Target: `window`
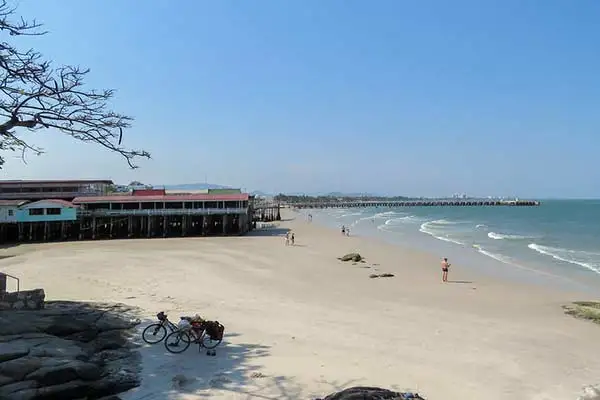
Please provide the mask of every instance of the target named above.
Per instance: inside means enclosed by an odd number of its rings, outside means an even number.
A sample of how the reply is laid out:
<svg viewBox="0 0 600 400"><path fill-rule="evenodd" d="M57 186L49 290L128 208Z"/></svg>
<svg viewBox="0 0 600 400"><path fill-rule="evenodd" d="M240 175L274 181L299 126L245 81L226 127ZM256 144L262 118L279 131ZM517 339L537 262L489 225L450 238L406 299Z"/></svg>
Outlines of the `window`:
<svg viewBox="0 0 600 400"><path fill-rule="evenodd" d="M61 213L61 209L59 208L47 208L46 211L46 215L60 215Z"/></svg>
<svg viewBox="0 0 600 400"><path fill-rule="evenodd" d="M10 209L8 211L8 216L14 216L14 210Z"/></svg>
<svg viewBox="0 0 600 400"><path fill-rule="evenodd" d="M43 215L43 209L31 208L33 209L29 209L29 215Z"/></svg>

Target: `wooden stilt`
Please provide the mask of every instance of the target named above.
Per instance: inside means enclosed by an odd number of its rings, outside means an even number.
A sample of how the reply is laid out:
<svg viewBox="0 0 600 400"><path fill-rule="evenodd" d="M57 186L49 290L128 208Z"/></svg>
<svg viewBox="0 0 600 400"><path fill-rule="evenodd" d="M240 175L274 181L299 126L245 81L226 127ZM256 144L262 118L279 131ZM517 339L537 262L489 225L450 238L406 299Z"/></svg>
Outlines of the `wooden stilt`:
<svg viewBox="0 0 600 400"><path fill-rule="evenodd" d="M128 218L128 237L130 238L132 237L133 227L133 218L134 217L130 216Z"/></svg>
<svg viewBox="0 0 600 400"><path fill-rule="evenodd" d="M110 220L109 236L112 240L113 236L114 222L114 221L113 217L111 217Z"/></svg>
<svg viewBox="0 0 600 400"><path fill-rule="evenodd" d="M186 236L187 232L187 229L188 217L184 215L183 217L182 215L182 223L181 232L181 236Z"/></svg>
<svg viewBox="0 0 600 400"><path fill-rule="evenodd" d="M29 224L29 241L32 241L33 239L33 227L34 223L32 222L30 223Z"/></svg>
<svg viewBox="0 0 600 400"><path fill-rule="evenodd" d="M96 239L97 228L97 224L96 217L93 217L92 220L92 239Z"/></svg>
<svg viewBox="0 0 600 400"><path fill-rule="evenodd" d="M23 241L24 235L24 229L23 224L24 223L20 222L18 224L18 240L19 242Z"/></svg>
<svg viewBox="0 0 600 400"><path fill-rule="evenodd" d="M167 216L163 216L163 237L166 237L167 235L167 229L168 229L167 225L168 221Z"/></svg>
<svg viewBox="0 0 600 400"><path fill-rule="evenodd" d="M48 238L48 223L49 222L45 221L43 227L43 241L46 242Z"/></svg>
<svg viewBox="0 0 600 400"><path fill-rule="evenodd" d="M223 235L227 235L228 231L227 226L228 221L228 217L227 215L223 215L222 218L222 231Z"/></svg>
<svg viewBox="0 0 600 400"><path fill-rule="evenodd" d="M152 216L148 216L147 219L147 236L149 239L151 235L152 223Z"/></svg>

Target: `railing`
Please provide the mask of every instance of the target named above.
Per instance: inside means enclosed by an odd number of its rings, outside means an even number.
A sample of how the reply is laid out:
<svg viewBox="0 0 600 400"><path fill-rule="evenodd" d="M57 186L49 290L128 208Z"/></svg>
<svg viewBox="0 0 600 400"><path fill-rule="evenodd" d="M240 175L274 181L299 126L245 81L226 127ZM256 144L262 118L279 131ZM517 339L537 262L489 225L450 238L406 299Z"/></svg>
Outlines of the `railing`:
<svg viewBox="0 0 600 400"><path fill-rule="evenodd" d="M1 281L0 288L0 293L5 292L6 292L6 277L9 277L15 280L16 280L17 288L17 292L21 291L20 290L20 282L19 278L16 277L9 274L3 273L5 272L0 272L0 283Z"/></svg>
<svg viewBox="0 0 600 400"><path fill-rule="evenodd" d="M97 210L79 210L78 214L82 216L94 216L98 217L121 216L157 216L202 215L247 214L247 208L225 208L221 209L217 208L212 208L210 209L140 209L118 210L109 210L105 209Z"/></svg>

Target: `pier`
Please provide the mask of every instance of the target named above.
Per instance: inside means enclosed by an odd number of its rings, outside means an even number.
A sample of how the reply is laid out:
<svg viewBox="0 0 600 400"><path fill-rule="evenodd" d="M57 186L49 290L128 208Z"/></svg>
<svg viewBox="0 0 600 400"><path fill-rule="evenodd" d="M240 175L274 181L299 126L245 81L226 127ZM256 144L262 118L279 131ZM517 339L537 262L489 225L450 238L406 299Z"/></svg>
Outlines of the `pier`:
<svg viewBox="0 0 600 400"><path fill-rule="evenodd" d="M414 200L392 201L369 201L365 200L347 201L341 201L331 200L333 201L317 202L289 203L285 204L290 207L299 209L312 208L320 209L325 208L355 208L378 207L386 208L409 207L461 207L506 206L531 207L540 205L540 201L528 200Z"/></svg>

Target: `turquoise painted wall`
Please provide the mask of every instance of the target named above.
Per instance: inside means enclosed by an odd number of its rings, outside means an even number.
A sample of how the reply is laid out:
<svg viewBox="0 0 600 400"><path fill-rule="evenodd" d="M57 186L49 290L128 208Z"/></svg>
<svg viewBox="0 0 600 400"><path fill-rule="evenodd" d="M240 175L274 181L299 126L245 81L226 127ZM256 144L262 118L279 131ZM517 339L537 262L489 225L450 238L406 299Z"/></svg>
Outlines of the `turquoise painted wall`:
<svg viewBox="0 0 600 400"><path fill-rule="evenodd" d="M40 222L63 221L73 221L77 219L77 213L75 208L61 207L61 215L29 215L29 208L24 208L17 210L17 222ZM53 206L49 206L53 208L57 208L59 207Z"/></svg>

